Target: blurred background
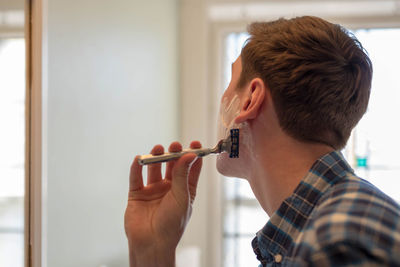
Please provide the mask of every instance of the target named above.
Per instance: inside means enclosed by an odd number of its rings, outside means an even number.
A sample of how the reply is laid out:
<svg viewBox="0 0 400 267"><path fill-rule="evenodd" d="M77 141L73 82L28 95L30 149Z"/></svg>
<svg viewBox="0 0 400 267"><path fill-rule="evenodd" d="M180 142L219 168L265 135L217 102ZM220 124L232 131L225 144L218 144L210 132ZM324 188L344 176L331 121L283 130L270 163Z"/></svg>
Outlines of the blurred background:
<svg viewBox="0 0 400 267"><path fill-rule="evenodd" d="M205 147L216 144L216 124L220 98L230 79L230 64L236 59L247 36L246 27L249 22L305 15L315 15L343 25L352 31L368 51L374 66L373 88L369 108L343 152L358 174L373 183L396 200L400 202L400 158L400 127L398 122L400 90L398 63L400 59L400 0L306 1L172 0L116 0L112 1L78 0L67 1L59 0L0 0L0 267L23 267L27 253L24 243L29 239L25 221L37 212L29 208L31 199L25 188L43 188L37 192L41 201L41 266L92 266L97 267L128 266L128 250L123 225L123 216L127 198L129 166L135 155L148 153L154 144L168 145L177 140L188 146L191 140L200 140ZM258 266L250 242L269 218L259 206L246 181L221 176L216 173L214 156L205 159L192 218L177 251L177 266ZM31 2L42 2L43 29L42 102L39 108L42 112L41 141L39 149L32 145L29 126L32 121L29 105L32 100L26 88L26 71L29 67L26 57L27 27L25 6ZM41 178L28 174L31 159L25 155L34 148L41 156Z"/></svg>

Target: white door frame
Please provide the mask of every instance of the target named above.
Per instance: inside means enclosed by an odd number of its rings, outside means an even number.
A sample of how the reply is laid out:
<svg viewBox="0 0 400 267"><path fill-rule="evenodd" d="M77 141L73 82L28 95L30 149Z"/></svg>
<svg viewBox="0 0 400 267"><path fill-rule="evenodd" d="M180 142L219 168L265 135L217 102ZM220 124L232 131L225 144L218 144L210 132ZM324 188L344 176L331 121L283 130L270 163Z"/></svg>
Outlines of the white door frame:
<svg viewBox="0 0 400 267"><path fill-rule="evenodd" d="M47 40L46 32L47 24L47 0L25 0L25 24L26 58L26 131L25 198L25 266L32 267L46 267L46 186L47 182L46 169L46 123L47 91L47 52L46 48Z"/></svg>

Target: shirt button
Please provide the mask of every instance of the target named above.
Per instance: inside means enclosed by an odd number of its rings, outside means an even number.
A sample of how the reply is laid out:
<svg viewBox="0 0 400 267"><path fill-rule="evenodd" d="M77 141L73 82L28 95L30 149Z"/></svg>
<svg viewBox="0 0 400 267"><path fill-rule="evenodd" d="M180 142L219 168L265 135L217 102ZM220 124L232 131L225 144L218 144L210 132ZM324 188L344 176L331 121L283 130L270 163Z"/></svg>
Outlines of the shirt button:
<svg viewBox="0 0 400 267"><path fill-rule="evenodd" d="M274 259L276 263L280 263L282 260L282 255L280 254L276 254L274 257Z"/></svg>

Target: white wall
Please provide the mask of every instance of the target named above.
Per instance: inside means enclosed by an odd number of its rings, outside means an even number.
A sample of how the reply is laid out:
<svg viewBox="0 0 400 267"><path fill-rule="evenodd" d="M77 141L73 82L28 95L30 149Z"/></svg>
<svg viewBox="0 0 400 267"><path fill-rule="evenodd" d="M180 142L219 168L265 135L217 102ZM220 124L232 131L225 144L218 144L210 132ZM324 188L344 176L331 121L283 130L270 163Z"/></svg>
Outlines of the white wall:
<svg viewBox="0 0 400 267"><path fill-rule="evenodd" d="M216 143L217 101L213 94L219 90L214 86L210 86L209 73L215 70L212 51L209 47L211 43L207 13L208 4L206 0L180 0L180 22L179 26L180 40L180 78L182 114L181 118L182 140L187 143L194 139L200 140L204 146L213 147ZM216 172L215 163L215 156L205 157L194 204L192 216L179 247L181 252L190 247L194 253L197 249L200 254L200 263L193 261L187 266L216 267L220 266L222 232L220 203L221 195L220 185L221 179Z"/></svg>
<svg viewBox="0 0 400 267"><path fill-rule="evenodd" d="M47 161L47 201L47 256L45 260L48 267L77 266L128 266L127 244L123 226L123 215L127 198L129 165L136 154L147 153L156 142L166 145L179 138L178 108L177 15L177 0L119 0L109 1L81 0L77 1L51 0L48 4L48 77L47 126L47 151L43 151Z"/></svg>

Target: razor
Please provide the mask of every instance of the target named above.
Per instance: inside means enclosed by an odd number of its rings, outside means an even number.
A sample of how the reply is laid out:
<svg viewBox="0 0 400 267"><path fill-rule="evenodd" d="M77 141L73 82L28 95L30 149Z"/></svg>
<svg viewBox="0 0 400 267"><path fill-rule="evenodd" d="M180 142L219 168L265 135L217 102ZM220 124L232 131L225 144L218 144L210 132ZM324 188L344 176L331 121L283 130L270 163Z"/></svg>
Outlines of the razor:
<svg viewBox="0 0 400 267"><path fill-rule="evenodd" d="M171 161L179 158L185 154L190 153L194 153L199 157L203 157L212 154L218 154L224 152L229 153L230 158L239 158L239 129L230 129L230 135L225 139L220 140L214 148L189 149L186 149L179 152L174 152L166 153L159 155L153 155L151 154L147 155L143 155L139 157L138 161L140 165L145 165L158 163Z"/></svg>

